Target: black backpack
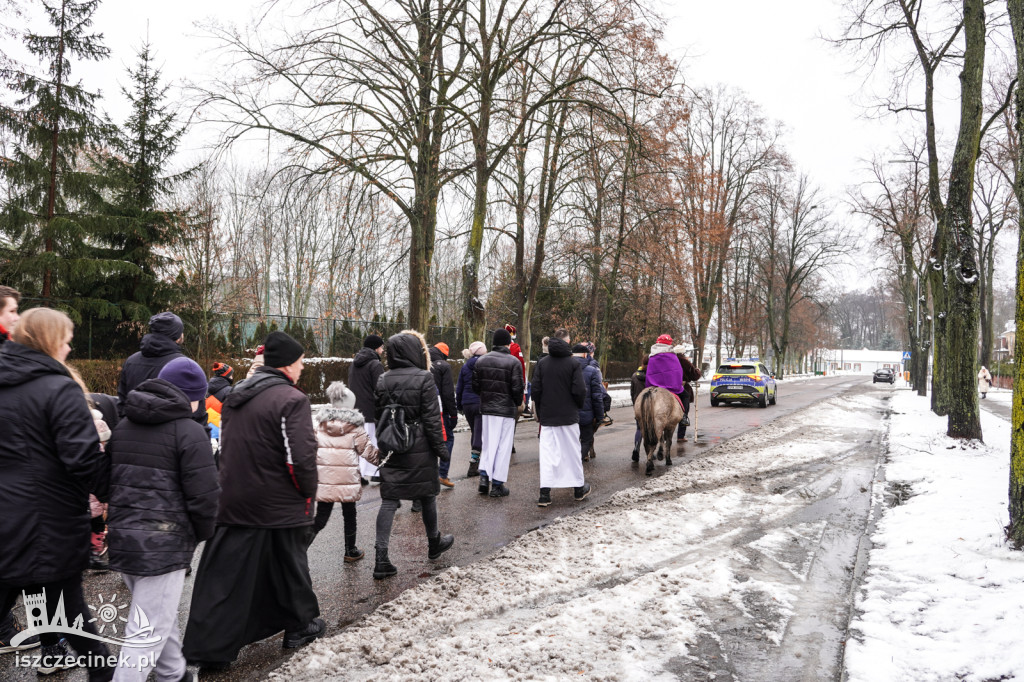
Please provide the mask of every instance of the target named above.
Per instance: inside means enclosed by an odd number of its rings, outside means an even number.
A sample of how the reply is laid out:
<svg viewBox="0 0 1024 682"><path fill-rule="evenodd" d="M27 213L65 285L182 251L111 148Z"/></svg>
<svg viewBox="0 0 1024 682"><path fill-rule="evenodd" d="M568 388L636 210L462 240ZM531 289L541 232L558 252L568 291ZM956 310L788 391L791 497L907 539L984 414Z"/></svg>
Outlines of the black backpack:
<svg viewBox="0 0 1024 682"><path fill-rule="evenodd" d="M384 466L391 455L404 453L411 449L414 439L413 429L407 424L403 405L393 402L386 405L382 414L377 422L376 434L378 450L389 454L379 466Z"/></svg>

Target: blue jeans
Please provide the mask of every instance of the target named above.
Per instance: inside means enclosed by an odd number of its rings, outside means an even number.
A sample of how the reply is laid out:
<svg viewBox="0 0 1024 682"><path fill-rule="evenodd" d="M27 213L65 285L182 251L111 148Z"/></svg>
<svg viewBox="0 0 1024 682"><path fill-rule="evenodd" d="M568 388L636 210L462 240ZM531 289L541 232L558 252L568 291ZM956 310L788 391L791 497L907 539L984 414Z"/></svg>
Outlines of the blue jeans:
<svg viewBox="0 0 1024 682"><path fill-rule="evenodd" d="M439 474L440 478L448 478L451 461L451 457L454 445L454 434L449 432L449 437L447 441L445 441L445 446L448 452L449 457L449 461L439 461Z"/></svg>

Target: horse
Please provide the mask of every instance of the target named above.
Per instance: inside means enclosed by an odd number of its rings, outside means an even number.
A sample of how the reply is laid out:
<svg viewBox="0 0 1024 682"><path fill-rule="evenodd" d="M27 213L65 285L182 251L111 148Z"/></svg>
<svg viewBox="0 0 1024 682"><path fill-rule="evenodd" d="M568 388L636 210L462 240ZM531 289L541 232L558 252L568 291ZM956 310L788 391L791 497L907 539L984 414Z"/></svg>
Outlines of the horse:
<svg viewBox="0 0 1024 682"><path fill-rule="evenodd" d="M667 466L671 466L671 447L672 439L678 424L684 417L683 408L678 398L667 390L659 387L650 387L643 390L638 396L634 408L635 416L640 427L647 456L646 472L647 476L653 475L655 450L659 460L664 459ZM633 461L639 461L639 453L634 449Z"/></svg>

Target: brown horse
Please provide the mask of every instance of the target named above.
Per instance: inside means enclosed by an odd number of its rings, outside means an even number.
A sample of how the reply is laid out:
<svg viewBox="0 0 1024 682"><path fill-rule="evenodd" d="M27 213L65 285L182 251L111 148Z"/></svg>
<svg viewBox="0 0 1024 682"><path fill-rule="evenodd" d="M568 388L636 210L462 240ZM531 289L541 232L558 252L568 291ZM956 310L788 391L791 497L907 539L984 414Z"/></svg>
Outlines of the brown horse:
<svg viewBox="0 0 1024 682"><path fill-rule="evenodd" d="M666 466L671 466L671 446L673 435L684 414L681 403L675 395L665 389L657 387L645 388L638 396L634 408L636 418L643 436L643 442L647 456L646 475L652 475L654 468L655 451L659 460L664 458ZM633 461L639 461L637 456Z"/></svg>

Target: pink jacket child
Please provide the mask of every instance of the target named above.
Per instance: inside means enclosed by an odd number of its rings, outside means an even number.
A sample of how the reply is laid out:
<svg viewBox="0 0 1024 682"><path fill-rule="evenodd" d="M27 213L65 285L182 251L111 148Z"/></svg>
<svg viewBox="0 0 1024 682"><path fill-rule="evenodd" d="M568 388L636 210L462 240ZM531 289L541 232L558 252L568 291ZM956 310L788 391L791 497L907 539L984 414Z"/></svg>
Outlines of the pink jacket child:
<svg viewBox="0 0 1024 682"><path fill-rule="evenodd" d="M355 407L355 395L342 381L332 382L326 391L332 406L321 410L314 418L318 444L317 463L318 473L317 510L313 529L317 534L325 527L335 503L342 503L346 545L345 562L353 562L361 559L364 553L356 548L356 503L361 497L361 475L359 469L359 457L363 458L375 466L379 464L379 454L365 430L363 416Z"/></svg>

